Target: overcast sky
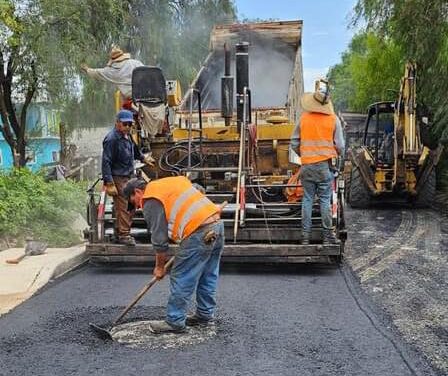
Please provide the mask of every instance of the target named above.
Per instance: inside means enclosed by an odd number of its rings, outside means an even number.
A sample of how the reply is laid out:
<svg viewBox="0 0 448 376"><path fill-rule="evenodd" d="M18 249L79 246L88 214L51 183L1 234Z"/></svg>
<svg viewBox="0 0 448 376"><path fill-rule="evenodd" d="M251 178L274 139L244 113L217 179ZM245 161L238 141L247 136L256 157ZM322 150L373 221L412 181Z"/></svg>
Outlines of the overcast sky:
<svg viewBox="0 0 448 376"><path fill-rule="evenodd" d="M325 75L329 67L340 61L340 55L346 48L354 32L348 26L352 10L356 0L269 0L264 1L258 0L235 0L239 18L289 20L303 20L302 54L303 60L305 87L306 91L313 90L314 80Z"/></svg>

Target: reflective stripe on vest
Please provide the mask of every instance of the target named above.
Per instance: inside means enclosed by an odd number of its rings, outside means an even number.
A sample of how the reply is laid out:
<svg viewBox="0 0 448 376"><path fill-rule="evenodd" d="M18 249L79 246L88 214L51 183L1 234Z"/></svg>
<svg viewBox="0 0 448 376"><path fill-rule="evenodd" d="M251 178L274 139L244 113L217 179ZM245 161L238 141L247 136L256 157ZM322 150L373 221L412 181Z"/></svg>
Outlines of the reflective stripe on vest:
<svg viewBox="0 0 448 376"><path fill-rule="evenodd" d="M319 141L311 140L303 140L305 141L301 141L301 145L304 146L310 146L327 147L333 147L334 145L333 141L317 140Z"/></svg>
<svg viewBox="0 0 448 376"><path fill-rule="evenodd" d="M219 208L214 204L203 194L198 190L192 186L191 182L186 177L169 177L153 181L147 185L143 196L143 200L153 198L159 200L163 205L168 225L168 235L170 239L176 242L180 242L194 232L206 219L219 212Z"/></svg>
<svg viewBox="0 0 448 376"><path fill-rule="evenodd" d="M197 201L187 209L179 225L179 234L183 234L187 225L191 220L197 211L206 206L210 203L210 201L207 197L203 197Z"/></svg>
<svg viewBox="0 0 448 376"><path fill-rule="evenodd" d="M192 185L192 187L182 193L176 200L173 205L169 214L168 223L168 234L171 239L172 237L175 220L178 214L180 209L182 206L190 196L196 192L197 191Z"/></svg>
<svg viewBox="0 0 448 376"><path fill-rule="evenodd" d="M316 163L330 159L337 156L337 152L334 143L334 135L336 124L336 119L335 115L328 115L317 113L312 113L306 112L302 114L300 121L300 154L302 165Z"/></svg>

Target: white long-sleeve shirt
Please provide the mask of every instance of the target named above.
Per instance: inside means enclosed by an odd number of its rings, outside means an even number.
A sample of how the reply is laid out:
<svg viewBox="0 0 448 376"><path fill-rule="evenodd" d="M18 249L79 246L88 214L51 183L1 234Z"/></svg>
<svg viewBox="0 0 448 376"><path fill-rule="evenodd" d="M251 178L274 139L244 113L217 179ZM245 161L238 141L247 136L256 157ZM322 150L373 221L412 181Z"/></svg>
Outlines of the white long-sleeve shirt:
<svg viewBox="0 0 448 376"><path fill-rule="evenodd" d="M89 77L100 80L104 81L109 82L117 86L121 93L126 97L131 97L132 93L132 73L134 69L138 67L144 65L139 60L133 59L129 59L119 62L114 62L109 66L102 68L87 68L86 72Z"/></svg>

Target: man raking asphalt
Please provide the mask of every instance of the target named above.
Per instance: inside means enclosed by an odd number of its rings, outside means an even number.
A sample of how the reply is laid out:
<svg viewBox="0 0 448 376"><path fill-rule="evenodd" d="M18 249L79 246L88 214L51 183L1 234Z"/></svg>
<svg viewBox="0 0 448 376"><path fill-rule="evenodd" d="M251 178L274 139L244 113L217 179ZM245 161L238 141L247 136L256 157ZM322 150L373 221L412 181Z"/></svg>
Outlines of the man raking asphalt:
<svg viewBox="0 0 448 376"><path fill-rule="evenodd" d="M141 179L131 179L122 191L129 202L129 209L142 208L145 220L151 235L151 242L156 254L156 261L153 273L156 279L162 279L166 272L164 266L167 260L167 253L170 241L178 244L175 255L175 259L170 275L170 296L168 300L166 317L164 321L151 321L150 325L153 333L183 332L187 325L207 324L213 322L216 305L216 291L219 273L219 264L224 245L224 227L220 217L220 213L225 203L218 207L212 202L185 177L180 176L159 179L148 183ZM187 317L187 309L194 291L196 291L196 313Z"/></svg>
<svg viewBox="0 0 448 376"><path fill-rule="evenodd" d="M219 264L224 244L224 228L220 217L220 213L226 202L218 206L212 202L185 177L169 177L150 182L135 178L130 180L123 190L123 196L128 200L130 212L141 207L151 236L151 242L156 253L155 267L153 272L154 278L147 284L114 322L112 327L118 323L124 316L156 282L164 277L172 263L173 265L170 275L170 296L168 302L166 320L150 320L150 328L154 333L183 332L187 325L206 325L213 322L216 304L216 291L219 272ZM91 323L90 327L103 338L112 338L110 330ZM167 253L170 241L179 244L174 257L167 262ZM196 289L196 312L192 315L187 316L188 305Z"/></svg>

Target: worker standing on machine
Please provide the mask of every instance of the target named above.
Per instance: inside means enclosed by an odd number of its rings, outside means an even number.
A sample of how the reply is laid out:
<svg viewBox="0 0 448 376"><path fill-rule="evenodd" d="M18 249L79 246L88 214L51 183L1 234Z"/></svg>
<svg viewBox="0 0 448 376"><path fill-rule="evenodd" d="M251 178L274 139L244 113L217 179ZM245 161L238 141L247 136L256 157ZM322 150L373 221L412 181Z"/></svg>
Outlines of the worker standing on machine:
<svg viewBox="0 0 448 376"><path fill-rule="evenodd" d="M81 70L85 72L90 77L99 80L109 82L115 85L121 93L122 97L122 107L125 109L132 110L132 73L135 68L143 65L141 61L135 59L131 59L130 53L125 53L118 47L113 47L110 52L109 59L106 67L93 69L84 64L81 65Z"/></svg>
<svg viewBox="0 0 448 376"><path fill-rule="evenodd" d="M319 198L323 232L323 244L330 244L338 243L333 227L331 206L332 188L334 177L333 171L336 166L336 158L344 153L345 143L342 128L340 121L334 113L333 105L330 100L328 84L324 79L316 82L315 93L306 93L302 96L301 101L303 112L293 132L291 143L293 150L297 151L301 159L301 168L300 177L303 188L302 213L302 244L310 244L312 224L312 208L315 195Z"/></svg>
<svg viewBox="0 0 448 376"><path fill-rule="evenodd" d="M141 179L131 179L124 189L124 195L129 201L129 210L142 207L144 217L151 236L151 242L156 253L155 266L153 273L157 279L162 279L165 273L164 266L168 259L167 253L170 240L179 244L173 266L170 275L170 293L165 321L150 321L151 330L156 333L177 332L183 332L186 325L206 325L213 321L216 304L216 292L219 273L219 264L224 245L224 227L220 217L221 208L212 202L185 177L178 176L159 179L149 183ZM187 317L187 307L196 288L196 313Z"/></svg>
<svg viewBox="0 0 448 376"><path fill-rule="evenodd" d="M133 123L133 115L131 111L126 110L122 110L117 113L115 127L106 136L103 141L102 168L102 175L107 194L113 197L116 222L117 243L127 245L135 245L135 241L130 235L130 230L132 222L132 218L127 210L128 203L122 192L129 179L134 175L134 160L139 160L149 166L154 166L154 159L150 156L144 156L132 140L129 133Z"/></svg>

